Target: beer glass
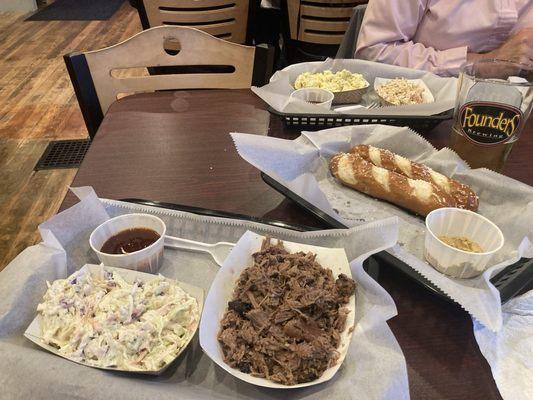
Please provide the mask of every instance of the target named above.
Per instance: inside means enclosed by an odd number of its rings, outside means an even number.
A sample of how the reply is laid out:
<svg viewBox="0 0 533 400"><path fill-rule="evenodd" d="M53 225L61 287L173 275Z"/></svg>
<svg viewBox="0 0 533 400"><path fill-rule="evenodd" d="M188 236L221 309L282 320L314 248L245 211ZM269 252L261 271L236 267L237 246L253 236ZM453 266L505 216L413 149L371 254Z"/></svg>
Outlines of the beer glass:
<svg viewBox="0 0 533 400"><path fill-rule="evenodd" d="M454 123L451 135L451 147L473 168L485 167L497 171L501 171L513 146L518 139L526 123L531 111L533 96L533 66L504 60L486 59L469 64L463 67L459 77L454 115Z"/></svg>

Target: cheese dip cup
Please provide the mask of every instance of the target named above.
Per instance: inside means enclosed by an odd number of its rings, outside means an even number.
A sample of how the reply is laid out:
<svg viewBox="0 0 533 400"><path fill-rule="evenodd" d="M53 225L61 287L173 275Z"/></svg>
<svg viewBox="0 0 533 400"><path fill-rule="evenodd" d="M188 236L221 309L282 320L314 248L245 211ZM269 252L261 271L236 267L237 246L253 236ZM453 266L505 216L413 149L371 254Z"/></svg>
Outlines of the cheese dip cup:
<svg viewBox="0 0 533 400"><path fill-rule="evenodd" d="M457 208L440 208L429 213L426 218L425 255L426 260L438 271L456 278L470 278L478 276L487 269L487 265L494 254L501 249L504 243L504 238L500 229L488 219L474 212ZM442 236L467 238L480 246L483 252L474 252L461 250L450 246L438 238Z"/></svg>

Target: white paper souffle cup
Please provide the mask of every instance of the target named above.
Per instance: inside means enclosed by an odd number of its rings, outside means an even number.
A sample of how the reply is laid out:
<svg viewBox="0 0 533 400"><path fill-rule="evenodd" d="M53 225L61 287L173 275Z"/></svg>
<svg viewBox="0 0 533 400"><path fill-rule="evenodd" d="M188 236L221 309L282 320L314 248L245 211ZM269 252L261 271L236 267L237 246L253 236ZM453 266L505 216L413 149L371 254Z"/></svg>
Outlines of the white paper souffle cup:
<svg viewBox="0 0 533 400"><path fill-rule="evenodd" d="M325 89L317 88L303 88L295 90L291 93L290 98L300 100L305 102L312 103L315 105L328 110L331 108L334 97L334 95L332 92Z"/></svg>
<svg viewBox="0 0 533 400"><path fill-rule="evenodd" d="M487 269L489 261L495 253L501 249L504 243L504 238L500 229L488 219L472 211L456 208L440 208L429 213L426 218L425 253L425 258L435 269L444 274L457 278L472 278L478 276ZM471 252L460 250L445 243L439 239L440 236L465 237L478 244L484 252L481 253Z"/></svg>
<svg viewBox="0 0 533 400"><path fill-rule="evenodd" d="M159 218L149 214L134 213L119 216L106 221L93 230L89 238L90 246L102 263L107 266L121 268L150 273L157 273L161 265L163 259L164 245L164 239L166 232L166 224ZM154 230L160 235L159 239L149 246L145 248L135 252L124 254L108 254L100 251L103 245L108 239L122 231L134 228L146 228Z"/></svg>

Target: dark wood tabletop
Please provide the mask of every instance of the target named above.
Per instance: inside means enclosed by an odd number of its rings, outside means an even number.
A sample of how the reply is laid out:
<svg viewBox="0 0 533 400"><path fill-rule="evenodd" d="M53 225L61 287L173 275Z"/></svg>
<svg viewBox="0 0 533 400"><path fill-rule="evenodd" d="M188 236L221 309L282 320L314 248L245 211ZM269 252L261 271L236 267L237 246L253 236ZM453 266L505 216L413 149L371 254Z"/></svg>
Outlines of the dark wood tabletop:
<svg viewBox="0 0 533 400"><path fill-rule="evenodd" d="M116 199L138 198L206 208L317 227L324 227L313 216L272 189L261 180L259 171L241 159L235 150L229 132L243 132L289 139L295 139L301 132L285 128L278 118L269 114L264 103L249 90L204 90L198 91L164 92L136 95L119 100L111 106L71 186L92 186L100 197ZM473 335L471 318L460 307L439 298L389 266L380 270L379 282L392 296L398 308L398 316L388 321L407 359L411 399L500 399L489 366L481 354ZM533 176L529 162L533 149L532 125L531 120L512 152L504 173L533 186ZM429 132L420 132L439 148L447 144L451 123L445 122ZM61 208L72 206L77 201L68 194Z"/></svg>

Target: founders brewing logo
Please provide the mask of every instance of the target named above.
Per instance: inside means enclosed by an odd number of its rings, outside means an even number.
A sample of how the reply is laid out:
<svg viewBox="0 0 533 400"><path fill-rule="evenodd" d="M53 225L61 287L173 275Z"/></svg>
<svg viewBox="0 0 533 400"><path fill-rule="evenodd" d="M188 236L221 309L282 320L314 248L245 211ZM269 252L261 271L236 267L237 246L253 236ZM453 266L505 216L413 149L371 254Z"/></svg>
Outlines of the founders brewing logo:
<svg viewBox="0 0 533 400"><path fill-rule="evenodd" d="M483 102L471 102L463 104L459 112L459 121L461 125L462 132L471 140L477 143L489 145L503 143L511 139L518 130L522 115L520 110L514 107L500 104Z"/></svg>

